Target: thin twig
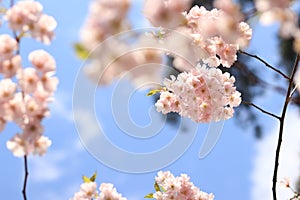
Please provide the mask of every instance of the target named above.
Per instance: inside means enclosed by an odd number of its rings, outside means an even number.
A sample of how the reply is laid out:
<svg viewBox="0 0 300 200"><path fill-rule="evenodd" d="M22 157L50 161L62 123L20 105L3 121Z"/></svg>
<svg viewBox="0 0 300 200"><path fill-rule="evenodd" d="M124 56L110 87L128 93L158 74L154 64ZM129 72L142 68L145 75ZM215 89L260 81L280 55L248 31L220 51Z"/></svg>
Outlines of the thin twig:
<svg viewBox="0 0 300 200"><path fill-rule="evenodd" d="M277 180L277 176L279 164L279 158L281 145L282 141L284 124L285 120L286 113L288 105L291 99L291 93L293 85L293 82L295 74L296 73L300 58L299 54L298 54L295 61L292 72L291 76L289 79L289 84L285 100L280 119L280 124L278 141L276 150L275 163L274 171L273 176L273 183L272 188L273 200L277 200L276 188Z"/></svg>
<svg viewBox="0 0 300 200"><path fill-rule="evenodd" d="M25 154L24 159L24 163L25 173L23 187L22 193L23 195L23 199L26 200L27 200L26 191L27 184L28 174L29 176L28 170L27 157Z"/></svg>
<svg viewBox="0 0 300 200"><path fill-rule="evenodd" d="M257 10L255 7L245 12L244 13L245 18L244 21L248 21L249 19L257 14Z"/></svg>
<svg viewBox="0 0 300 200"><path fill-rule="evenodd" d="M254 107L264 113L275 118L280 120L280 117L263 109L256 105L250 102L243 101L242 103L246 105L249 105Z"/></svg>
<svg viewBox="0 0 300 200"><path fill-rule="evenodd" d="M263 63L266 66L282 76L283 77L288 80L290 80L290 78L282 72L269 64L264 60L258 56L253 54L248 53L241 50L238 51L243 54L256 59Z"/></svg>

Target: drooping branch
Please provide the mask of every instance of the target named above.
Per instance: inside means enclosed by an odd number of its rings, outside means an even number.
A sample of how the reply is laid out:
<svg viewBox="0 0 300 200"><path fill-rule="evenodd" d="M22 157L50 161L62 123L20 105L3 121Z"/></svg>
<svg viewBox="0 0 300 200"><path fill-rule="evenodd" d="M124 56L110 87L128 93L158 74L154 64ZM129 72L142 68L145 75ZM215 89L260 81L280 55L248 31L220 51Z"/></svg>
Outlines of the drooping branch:
<svg viewBox="0 0 300 200"><path fill-rule="evenodd" d="M291 94L294 83L293 82L297 69L300 59L300 58L299 54L298 54L295 61L292 72L291 76L289 78L289 84L285 100L280 119L279 118L280 122L279 135L277 145L275 159L275 164L273 176L273 183L272 188L273 200L277 200L276 188L277 182L277 177L279 164L279 160L281 145L282 143L283 131L285 119L286 114L288 105L292 97Z"/></svg>
<svg viewBox="0 0 300 200"><path fill-rule="evenodd" d="M266 114L280 120L280 117L263 109L256 105L250 102L245 101L241 102L246 105L249 105L254 107L259 110L265 114Z"/></svg>
<svg viewBox="0 0 300 200"><path fill-rule="evenodd" d="M25 154L24 159L24 165L25 173L23 185L23 191L22 189L23 199L26 200L27 200L26 191L27 184L28 174L29 176L28 168L27 157Z"/></svg>
<svg viewBox="0 0 300 200"><path fill-rule="evenodd" d="M288 80L290 80L290 78L282 72L274 67L272 66L264 60L258 56L253 54L251 54L241 50L239 50L239 52L250 57L254 58L258 60L264 64L265 64L265 66L271 69L282 76L283 77Z"/></svg>

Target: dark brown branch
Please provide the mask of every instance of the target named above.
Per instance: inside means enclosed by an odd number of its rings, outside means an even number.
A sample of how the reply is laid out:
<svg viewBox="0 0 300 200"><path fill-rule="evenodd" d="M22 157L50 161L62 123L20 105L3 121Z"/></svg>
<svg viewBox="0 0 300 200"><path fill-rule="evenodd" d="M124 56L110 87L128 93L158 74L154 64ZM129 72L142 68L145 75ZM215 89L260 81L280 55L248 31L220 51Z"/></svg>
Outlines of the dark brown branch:
<svg viewBox="0 0 300 200"><path fill-rule="evenodd" d="M24 165L25 173L23 185L23 191L22 189L23 199L26 200L27 200L26 191L27 184L28 174L29 176L28 169L27 157L25 154L24 159Z"/></svg>
<svg viewBox="0 0 300 200"><path fill-rule="evenodd" d="M253 54L248 53L241 50L239 50L239 52L250 57L254 58L258 60L264 64L265 64L265 66L271 69L282 76L283 77L288 80L290 80L290 78L282 72L269 64L264 60L258 56Z"/></svg>
<svg viewBox="0 0 300 200"><path fill-rule="evenodd" d="M280 120L280 117L263 109L256 105L250 102L243 101L242 103L246 105L249 105L254 107L264 113L275 118Z"/></svg>
<svg viewBox="0 0 300 200"><path fill-rule="evenodd" d="M295 74L296 73L300 58L299 54L298 54L295 61L292 72L291 77L289 77L289 84L285 100L280 119L280 124L278 141L276 150L275 163L274 171L273 176L273 183L272 188L273 200L277 200L276 188L277 182L277 176L279 164L279 158L281 145L282 141L284 124L285 120L286 113L288 105L292 97L291 98L291 93L293 86L293 82Z"/></svg>

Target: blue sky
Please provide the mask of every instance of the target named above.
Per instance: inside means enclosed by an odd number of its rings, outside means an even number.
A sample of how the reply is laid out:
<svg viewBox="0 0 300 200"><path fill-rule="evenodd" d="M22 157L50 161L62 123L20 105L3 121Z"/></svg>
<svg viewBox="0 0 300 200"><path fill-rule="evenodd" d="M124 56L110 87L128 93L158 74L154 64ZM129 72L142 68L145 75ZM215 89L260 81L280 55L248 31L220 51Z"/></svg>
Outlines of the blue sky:
<svg viewBox="0 0 300 200"><path fill-rule="evenodd" d="M57 200L69 199L79 189L82 174L92 175L95 170L98 174L97 183L110 182L116 186L118 191L130 200L143 199L144 195L153 191L154 178L157 172L135 174L118 171L104 165L87 152L81 143L72 116L72 97L76 76L82 66L82 62L76 58L71 45L78 40L78 33L86 15L89 2L85 0L67 1L41 1L44 6L45 12L54 16L59 24L56 33L56 38L51 46L44 46L30 40L22 41L22 54L26 55L31 50L38 48L46 48L57 60L57 75L61 81L55 96L56 100L51 106L51 117L43 121L46 128L45 134L51 138L52 145L45 157L30 157L29 166L28 199ZM205 191L214 193L217 199L240 199L247 200L254 199L253 193L257 181L251 181L258 172L254 172L261 163L256 163L261 152L267 151L257 144L251 133L237 127L234 118L225 122L222 134L213 150L203 159L198 158L199 150L207 131L208 125L199 125L196 137L189 149L176 161L161 170L169 170L175 174L186 173L191 176L191 180L199 187ZM115 85L111 85L96 90L96 105L98 119L106 130L105 133L112 134L107 136L115 144L129 151L142 152L153 151L168 143L176 134L176 129L167 125L153 140L134 140L123 133L115 124L110 106L111 98ZM0 135L0 157L2 161L0 169L0 193L1 199L21 199L21 191L23 180L23 159L15 158L6 148L5 142L13 136L15 129L14 125L9 125L5 131ZM254 38L250 50L257 53L274 65L278 62L275 42L274 42L276 26L265 28L257 26L254 33ZM132 96L129 106L133 121L142 126L146 125L151 122L147 111L153 104L152 99L145 96L146 92L137 92ZM256 102L269 110L280 111L281 102L280 96L275 96L279 101L273 101L274 97L271 93L267 93L264 97L257 99ZM276 125L275 121L262 115L261 119L265 121L266 127L270 129L270 133L275 132ZM131 14L131 18L137 22L137 27L145 26L145 22L140 20L140 12L136 11ZM87 128L92 129L94 125L88 126L89 115L84 116ZM271 179L266 176L268 186L264 188L271 189ZM265 167L267 171L273 170L273 163ZM264 73L268 72L261 63L256 63L261 66ZM142 1L134 1L140 5Z"/></svg>

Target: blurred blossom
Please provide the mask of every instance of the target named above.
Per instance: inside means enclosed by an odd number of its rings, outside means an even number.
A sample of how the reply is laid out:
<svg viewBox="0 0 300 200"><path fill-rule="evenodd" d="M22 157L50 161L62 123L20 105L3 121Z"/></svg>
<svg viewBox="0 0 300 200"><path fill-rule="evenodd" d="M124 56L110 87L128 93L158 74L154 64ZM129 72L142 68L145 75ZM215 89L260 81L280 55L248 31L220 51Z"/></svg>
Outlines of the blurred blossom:
<svg viewBox="0 0 300 200"><path fill-rule="evenodd" d="M131 1L127 0L95 0L90 4L89 13L85 22L83 26L80 31L80 38L81 42L87 50L92 50L97 45L108 37L112 35L116 34L129 29L130 25L126 19L129 9Z"/></svg>
<svg viewBox="0 0 300 200"><path fill-rule="evenodd" d="M191 4L191 0L160 0L156 1L150 0L146 0L145 3L143 12L146 18L150 21L153 26L157 27L170 28L170 29L175 28L185 22L185 19L182 13L187 10L188 10Z"/></svg>

